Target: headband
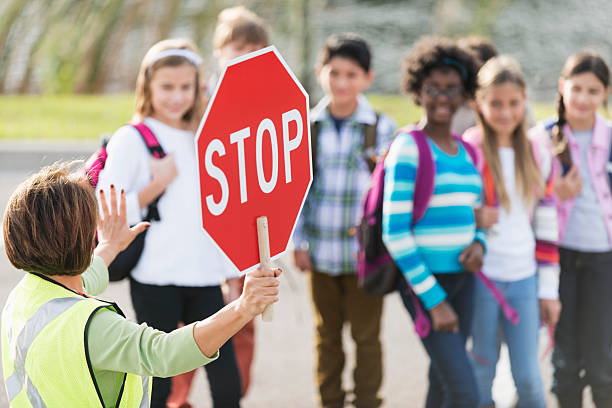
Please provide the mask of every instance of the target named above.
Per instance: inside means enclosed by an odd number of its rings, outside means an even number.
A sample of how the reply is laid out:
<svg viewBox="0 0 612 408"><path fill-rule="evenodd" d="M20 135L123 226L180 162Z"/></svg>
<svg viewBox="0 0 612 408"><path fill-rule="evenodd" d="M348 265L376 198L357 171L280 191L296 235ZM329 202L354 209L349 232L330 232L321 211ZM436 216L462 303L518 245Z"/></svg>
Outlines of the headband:
<svg viewBox="0 0 612 408"><path fill-rule="evenodd" d="M446 65L452 66L458 70L461 76L464 81L467 80L468 75L467 71L463 65L459 62L452 58L446 57L442 59L442 62Z"/></svg>
<svg viewBox="0 0 612 408"><path fill-rule="evenodd" d="M152 59L148 64L147 68L149 68L156 62L161 59L172 56L179 56L184 58L197 67L203 62L202 58L194 52L190 50L186 49L167 49L162 51L156 55Z"/></svg>

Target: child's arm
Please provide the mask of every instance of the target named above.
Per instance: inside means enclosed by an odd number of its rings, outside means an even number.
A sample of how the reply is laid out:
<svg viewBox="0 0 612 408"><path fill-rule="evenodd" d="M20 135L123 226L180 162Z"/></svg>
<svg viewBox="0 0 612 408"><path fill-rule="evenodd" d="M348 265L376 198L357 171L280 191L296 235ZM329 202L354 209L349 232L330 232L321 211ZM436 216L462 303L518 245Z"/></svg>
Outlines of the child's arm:
<svg viewBox="0 0 612 408"><path fill-rule="evenodd" d="M424 262L418 251L412 229L412 213L414 186L418 164L418 149L412 137L402 135L395 139L385 160L385 179L383 209L383 240L389 252L415 292L429 311L446 299L446 294Z"/></svg>
<svg viewBox="0 0 612 408"><path fill-rule="evenodd" d="M534 233L536 241L536 258L538 275L541 318L543 324L554 326L558 319L561 307L558 298L559 274L559 259L557 243L559 235L558 228L557 212L554 200L554 185L558 170L553 164L553 159L550 151L540 145L536 144L535 148L540 148L541 161L540 166L546 183L544 194L539 200L534 211L533 221Z"/></svg>
<svg viewBox="0 0 612 408"><path fill-rule="evenodd" d="M380 115L377 127L377 141L376 152L377 156L382 157L387 151L393 139L393 137L397 129L397 125L393 119L386 115L380 113Z"/></svg>
<svg viewBox="0 0 612 408"><path fill-rule="evenodd" d="M293 253L293 260L296 267L301 271L312 271L312 261L308 250L309 248L308 241L304 233L304 226L305 220L310 214L309 198L307 197L303 205L302 210L297 220L293 235L294 250ZM315 166L315 162L311 165Z"/></svg>
<svg viewBox="0 0 612 408"><path fill-rule="evenodd" d="M481 270L483 262L483 257L486 250L486 232L487 226L493 219L497 220L497 208L490 206L486 206L482 207L481 193L474 205L474 216L476 228L474 240L471 244L464 248L459 257L459 261L466 271L476 274ZM490 218L492 218L487 220L479 219L486 215Z"/></svg>

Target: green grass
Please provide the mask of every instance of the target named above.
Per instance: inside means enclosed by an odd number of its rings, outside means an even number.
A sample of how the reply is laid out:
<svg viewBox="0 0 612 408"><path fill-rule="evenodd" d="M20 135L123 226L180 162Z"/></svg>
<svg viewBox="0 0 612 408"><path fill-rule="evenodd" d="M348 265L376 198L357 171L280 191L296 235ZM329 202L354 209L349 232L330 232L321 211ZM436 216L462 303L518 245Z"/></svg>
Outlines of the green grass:
<svg viewBox="0 0 612 408"><path fill-rule="evenodd" d="M0 139L14 139L31 140L44 139L48 140L61 139L96 140L101 133L112 132L130 120L133 112L133 95L108 95L14 96L0 95ZM401 126L418 121L421 114L421 108L414 104L410 97L395 95L367 94L376 110L389 114ZM554 115L553 103L532 103L537 120Z"/></svg>
<svg viewBox="0 0 612 408"><path fill-rule="evenodd" d="M133 95L90 95L32 96L10 96L2 95L0 99L0 139L22 139L26 140L45 139L49 140L58 139L77 139L84 140L91 139L96 140L101 133L113 132L123 124L127 123L131 117L134 109Z"/></svg>

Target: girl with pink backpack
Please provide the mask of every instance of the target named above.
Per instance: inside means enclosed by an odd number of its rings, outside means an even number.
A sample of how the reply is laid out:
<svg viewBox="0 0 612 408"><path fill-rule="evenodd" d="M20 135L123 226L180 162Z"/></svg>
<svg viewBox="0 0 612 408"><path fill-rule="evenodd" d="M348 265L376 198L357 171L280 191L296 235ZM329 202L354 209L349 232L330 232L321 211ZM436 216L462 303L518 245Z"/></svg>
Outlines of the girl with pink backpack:
<svg viewBox="0 0 612 408"><path fill-rule="evenodd" d="M199 319L212 315L225 306L220 286L225 277L237 277L210 238L201 232L197 161L194 146L195 132L203 113L200 67L202 60L192 42L184 39L170 39L159 42L149 49L141 64L136 86L136 110L133 122L145 124L155 136L166 156L159 159L152 159L146 144L133 126L125 126L116 131L107 146L108 158L99 178L98 189L108 189L111 183L126 191L127 220L130 224L138 222L145 216L147 206L157 200L158 220L153 219L146 235L142 255L131 273L130 286L132 301L138 322L144 322L162 331L172 332L181 321L187 326ZM221 349L219 359L205 367L214 407L240 407L241 382L232 342L228 341ZM151 407L165 408L171 388L171 378L157 378L153 380Z"/></svg>
<svg viewBox="0 0 612 408"><path fill-rule="evenodd" d="M478 155L477 166L484 180L485 206L477 212L477 220L480 226L488 229L487 252L484 258L483 273L492 280L519 315L519 320L514 324L507 319L488 288L480 281L476 283L474 312L472 329L474 370L478 384L481 407L494 407L491 391L500 349L500 333L509 350L512 373L519 397L517 407L544 408L546 404L538 360L538 331L541 323L554 327L560 312L558 297L558 256L556 244L558 238L557 215L554 203L552 184L554 177L550 152L543 141L530 141L527 135L526 112L526 86L518 63L507 55L490 59L480 70L477 77L476 106L478 126L467 130L463 138L474 146Z"/></svg>

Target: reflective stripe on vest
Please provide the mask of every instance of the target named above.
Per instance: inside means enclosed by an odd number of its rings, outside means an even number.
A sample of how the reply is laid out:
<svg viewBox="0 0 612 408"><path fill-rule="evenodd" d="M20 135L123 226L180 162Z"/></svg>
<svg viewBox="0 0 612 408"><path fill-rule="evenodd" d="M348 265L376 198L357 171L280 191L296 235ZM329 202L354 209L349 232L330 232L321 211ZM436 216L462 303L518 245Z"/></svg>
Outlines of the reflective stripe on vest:
<svg viewBox="0 0 612 408"><path fill-rule="evenodd" d="M148 376L143 376L142 381L143 394L140 405L140 408L149 408L150 404L150 400L148 395L149 389L149 385L150 377Z"/></svg>
<svg viewBox="0 0 612 408"><path fill-rule="evenodd" d="M35 407L46 407L38 391L27 376L25 369L25 364L27 353L36 336L55 318L79 301L84 300L74 297L52 299L40 307L26 323L19 334L15 347L15 351L14 372L5 382L9 399L11 402L21 391L26 380L27 382L26 392L31 404Z"/></svg>

